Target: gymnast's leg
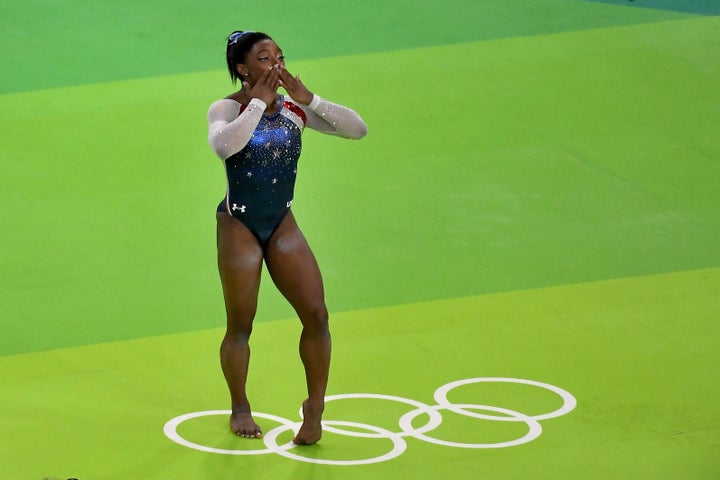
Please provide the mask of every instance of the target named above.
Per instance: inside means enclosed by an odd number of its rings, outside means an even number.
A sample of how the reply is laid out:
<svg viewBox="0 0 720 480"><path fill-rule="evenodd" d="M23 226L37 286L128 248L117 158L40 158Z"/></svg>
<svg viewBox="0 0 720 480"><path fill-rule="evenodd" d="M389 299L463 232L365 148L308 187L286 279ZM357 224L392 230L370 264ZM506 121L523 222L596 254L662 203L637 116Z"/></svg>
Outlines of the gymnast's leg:
<svg viewBox="0 0 720 480"><path fill-rule="evenodd" d="M331 339L328 323L328 314L324 299L324 290L320 271L315 258L304 236L299 229L292 213L289 212L272 236L266 249L266 265L273 280L280 291L295 309L302 323L303 328L300 340L300 355L305 369L308 397L303 404L304 421L293 442L297 444L313 444L320 440L322 434L321 419L324 408L324 399L328 380L331 349Z"/></svg>
<svg viewBox="0 0 720 480"><path fill-rule="evenodd" d="M230 392L232 413L230 419L230 428L235 434L245 437L261 437L261 430L252 417L250 404L246 394L246 382L250 355L249 338L252 331L253 320L256 312L263 256L262 250L255 236L239 221L226 213L217 213L217 228L218 264L225 302L227 317L227 329L220 348L221 366Z"/></svg>

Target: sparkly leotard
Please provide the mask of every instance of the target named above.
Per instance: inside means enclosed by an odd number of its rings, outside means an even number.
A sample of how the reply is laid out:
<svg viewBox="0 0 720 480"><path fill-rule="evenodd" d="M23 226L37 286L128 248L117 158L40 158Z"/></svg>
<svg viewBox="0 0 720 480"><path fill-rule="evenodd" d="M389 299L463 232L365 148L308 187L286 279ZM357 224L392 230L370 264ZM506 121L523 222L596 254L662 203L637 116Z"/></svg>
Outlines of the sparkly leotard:
<svg viewBox="0 0 720 480"><path fill-rule="evenodd" d="M283 102L281 108L272 115L263 114L251 138L243 149L224 160L228 184L227 194L217 209L227 212L242 222L256 237L263 247L284 217L292 204L298 161L302 148L301 136L306 120L304 111L291 102ZM239 114L245 109L243 105Z"/></svg>
<svg viewBox="0 0 720 480"><path fill-rule="evenodd" d="M255 97L246 106L229 99L220 100L212 104L208 113L209 130L208 139L215 152L224 160L227 182L226 196L217 208L218 212L226 212L244 224L253 234L264 248L292 205L298 161L302 148L301 135L306 125L321 132L351 138L362 138L368 129L362 119L351 109L326 101L315 95L310 105L306 106L295 103L291 98L281 98L281 105L274 115L263 114L267 105Z"/></svg>

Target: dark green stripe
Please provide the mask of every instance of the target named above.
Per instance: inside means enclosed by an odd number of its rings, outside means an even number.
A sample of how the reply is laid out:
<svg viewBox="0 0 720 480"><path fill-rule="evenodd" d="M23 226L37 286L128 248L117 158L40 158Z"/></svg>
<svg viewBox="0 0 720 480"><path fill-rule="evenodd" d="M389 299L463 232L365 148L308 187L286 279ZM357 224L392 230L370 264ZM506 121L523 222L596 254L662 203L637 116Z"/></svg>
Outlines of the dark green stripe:
<svg viewBox="0 0 720 480"><path fill-rule="evenodd" d="M626 6L637 8L648 8L690 13L700 15L720 15L720 0L587 0L596 2L607 3Z"/></svg>
<svg viewBox="0 0 720 480"><path fill-rule="evenodd" d="M41 0L30 3L6 2L0 8L0 23L3 33L1 92L14 92L134 78L141 78L223 68L225 35L237 28L267 31L283 45L292 60L412 48L471 41L666 20L682 17L681 13L639 9L620 9L599 3L571 0L452 0L441 2L433 0L365 0L361 2L342 2L323 0L208 1L180 0L98 2L90 0Z"/></svg>

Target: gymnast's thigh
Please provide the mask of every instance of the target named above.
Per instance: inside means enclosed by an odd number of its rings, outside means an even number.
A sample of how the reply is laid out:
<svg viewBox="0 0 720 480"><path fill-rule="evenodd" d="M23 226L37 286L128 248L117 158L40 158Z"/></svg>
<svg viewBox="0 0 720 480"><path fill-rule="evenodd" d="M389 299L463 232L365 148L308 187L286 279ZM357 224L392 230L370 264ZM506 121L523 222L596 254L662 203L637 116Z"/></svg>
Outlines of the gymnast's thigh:
<svg viewBox="0 0 720 480"><path fill-rule="evenodd" d="M310 319L315 318L321 320L327 315L324 297L324 289L321 273L315 257L307 242L306 238L300 230L290 210L271 237L266 248L266 263L270 274L276 286L296 310L302 319Z"/></svg>
<svg viewBox="0 0 720 480"><path fill-rule="evenodd" d="M250 321L255 314L263 259L263 251L256 237L239 221L226 213L217 213L217 236L218 266L228 315L239 315Z"/></svg>

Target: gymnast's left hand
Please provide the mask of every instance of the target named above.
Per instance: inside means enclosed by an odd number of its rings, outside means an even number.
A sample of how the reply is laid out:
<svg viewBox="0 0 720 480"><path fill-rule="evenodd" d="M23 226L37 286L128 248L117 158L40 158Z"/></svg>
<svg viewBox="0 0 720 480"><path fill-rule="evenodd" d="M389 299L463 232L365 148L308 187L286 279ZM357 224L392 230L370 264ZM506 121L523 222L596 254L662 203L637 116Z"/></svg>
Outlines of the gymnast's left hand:
<svg viewBox="0 0 720 480"><path fill-rule="evenodd" d="M301 104L307 105L311 104L314 94L307 89L298 76L292 76L287 69L283 67L280 72L280 85L285 89L292 99Z"/></svg>

